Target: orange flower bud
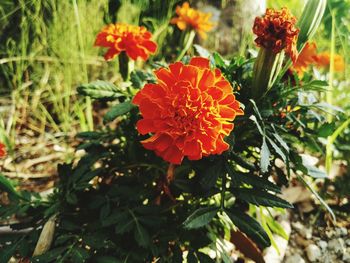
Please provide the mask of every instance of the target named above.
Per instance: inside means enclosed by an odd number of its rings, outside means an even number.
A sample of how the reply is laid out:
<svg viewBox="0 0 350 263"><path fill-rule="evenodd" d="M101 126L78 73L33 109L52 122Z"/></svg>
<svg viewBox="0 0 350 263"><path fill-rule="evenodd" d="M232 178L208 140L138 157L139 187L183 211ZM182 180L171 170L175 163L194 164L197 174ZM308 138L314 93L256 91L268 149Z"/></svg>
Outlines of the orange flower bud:
<svg viewBox="0 0 350 263"><path fill-rule="evenodd" d="M287 8L283 8L278 11L268 8L264 16L262 17L256 17L253 28L253 32L257 35L255 42L258 46L271 50L275 53L280 53L283 49L288 54L294 63L297 59L298 53L296 46L299 30L296 26L296 19L290 12Z"/></svg>

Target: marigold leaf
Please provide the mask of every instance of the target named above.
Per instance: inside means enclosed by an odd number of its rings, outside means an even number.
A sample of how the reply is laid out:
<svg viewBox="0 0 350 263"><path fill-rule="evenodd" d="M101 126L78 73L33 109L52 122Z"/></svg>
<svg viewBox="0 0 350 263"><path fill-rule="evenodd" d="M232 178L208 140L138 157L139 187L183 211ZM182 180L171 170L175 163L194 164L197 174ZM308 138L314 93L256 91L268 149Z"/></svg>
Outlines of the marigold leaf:
<svg viewBox="0 0 350 263"><path fill-rule="evenodd" d="M282 159L285 163L287 160L287 158L285 154L281 149L273 140L268 137L266 137L273 148L276 152Z"/></svg>
<svg viewBox="0 0 350 263"><path fill-rule="evenodd" d="M183 224L185 228L190 229L194 229L199 228L207 224L214 218L217 213L219 209L216 207L205 207L203 208L199 208L188 217Z"/></svg>
<svg viewBox="0 0 350 263"><path fill-rule="evenodd" d="M105 115L103 119L105 124L112 121L118 117L127 113L136 106L129 101L125 101L127 102L120 103L113 106Z"/></svg>
<svg viewBox="0 0 350 263"><path fill-rule="evenodd" d="M147 247L150 243L150 238L149 234L145 228L141 225L138 223L136 223L136 227L134 231L134 235L135 239L140 246L143 247Z"/></svg>
<svg viewBox="0 0 350 263"><path fill-rule="evenodd" d="M267 247L271 245L271 242L267 234L260 224L253 218L246 214L235 208L230 208L226 213L235 225L250 238L259 244L264 247Z"/></svg>
<svg viewBox="0 0 350 263"><path fill-rule="evenodd" d="M77 89L78 93L85 96L88 96L94 99L111 99L111 100L124 96L124 94L120 92L120 90L113 84L105 81L99 80L96 81L78 86Z"/></svg>
<svg viewBox="0 0 350 263"><path fill-rule="evenodd" d="M237 173L236 179L237 178L238 179L242 182L250 185L260 189L272 191L277 193L281 193L281 191L280 187L273 183L268 180L256 175L249 173Z"/></svg>
<svg viewBox="0 0 350 263"><path fill-rule="evenodd" d="M265 191L260 190L252 188L240 188L235 191L238 198L243 200L247 202L258 206L273 207L289 208L293 208L293 205L286 201L276 196Z"/></svg>

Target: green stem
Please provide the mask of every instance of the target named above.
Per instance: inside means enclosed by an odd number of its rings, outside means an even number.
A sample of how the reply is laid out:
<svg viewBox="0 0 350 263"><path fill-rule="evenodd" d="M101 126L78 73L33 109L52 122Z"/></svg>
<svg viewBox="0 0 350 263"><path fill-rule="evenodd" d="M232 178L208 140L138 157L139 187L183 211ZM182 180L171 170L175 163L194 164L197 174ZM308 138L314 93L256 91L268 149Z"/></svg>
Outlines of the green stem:
<svg viewBox="0 0 350 263"><path fill-rule="evenodd" d="M176 61L180 61L184 56L191 46L193 42L196 32L193 30L191 30L187 39L186 43L184 47L176 59Z"/></svg>
<svg viewBox="0 0 350 263"><path fill-rule="evenodd" d="M225 198L226 186L227 178L226 173L223 173L222 180L221 198L220 202L221 200L220 206L222 211L224 211L225 205Z"/></svg>
<svg viewBox="0 0 350 263"><path fill-rule="evenodd" d="M119 61L119 71L124 81L127 81L129 78L129 73L130 75L129 68L129 58L126 53L127 52L121 52L118 57Z"/></svg>
<svg viewBox="0 0 350 263"><path fill-rule="evenodd" d="M284 56L283 52L276 54L270 49L260 48L258 55L255 62L253 70L252 91L251 97L256 100L260 98L267 93L276 79L281 69Z"/></svg>
<svg viewBox="0 0 350 263"><path fill-rule="evenodd" d="M331 43L330 65L329 72L329 87L327 91L326 92L326 102L330 105L334 104L333 103L333 95L334 86L333 88L334 74L334 66L335 44L335 18L333 12L331 13L332 21ZM331 169L333 156L333 150L332 152L333 142L331 137L330 135L327 139L326 154L326 172L329 173ZM327 116L327 120L329 123L332 122L333 118L332 114L328 112Z"/></svg>

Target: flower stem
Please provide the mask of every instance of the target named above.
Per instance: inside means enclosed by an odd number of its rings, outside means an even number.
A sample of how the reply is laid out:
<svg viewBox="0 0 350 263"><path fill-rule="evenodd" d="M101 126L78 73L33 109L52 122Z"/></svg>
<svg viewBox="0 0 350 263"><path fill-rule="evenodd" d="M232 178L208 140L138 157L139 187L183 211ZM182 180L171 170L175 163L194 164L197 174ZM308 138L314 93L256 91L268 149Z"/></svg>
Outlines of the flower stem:
<svg viewBox="0 0 350 263"><path fill-rule="evenodd" d="M226 184L227 180L226 173L223 173L222 180L221 198L220 207L222 211L224 210L225 206L225 198L226 188Z"/></svg>
<svg viewBox="0 0 350 263"><path fill-rule="evenodd" d="M175 167L176 167L175 165L170 163L167 171L167 182L170 183L174 178Z"/></svg>
<svg viewBox="0 0 350 263"><path fill-rule="evenodd" d="M193 42L196 32L193 30L191 30L187 39L186 43L184 47L176 59L176 61L180 61L184 56L191 46Z"/></svg>
<svg viewBox="0 0 350 263"><path fill-rule="evenodd" d="M252 98L256 100L260 98L267 93L267 92L271 87L276 79L281 69L284 56L284 53L282 52L276 54L272 50L264 48L260 48L259 52L254 65L253 71L252 90L252 95L251 93Z"/></svg>
<svg viewBox="0 0 350 263"><path fill-rule="evenodd" d="M124 81L127 81L129 78L130 70L129 65L130 67L132 63L133 65L133 61L130 61L129 58L125 52L121 52L118 57L119 61L119 71ZM131 70L133 70L132 68Z"/></svg>

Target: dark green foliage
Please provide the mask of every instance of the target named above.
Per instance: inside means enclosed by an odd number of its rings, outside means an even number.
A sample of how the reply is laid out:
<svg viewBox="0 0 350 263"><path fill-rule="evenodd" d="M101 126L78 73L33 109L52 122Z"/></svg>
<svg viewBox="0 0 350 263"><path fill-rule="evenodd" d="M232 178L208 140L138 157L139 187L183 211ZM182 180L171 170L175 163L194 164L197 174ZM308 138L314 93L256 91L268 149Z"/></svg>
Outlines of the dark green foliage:
<svg viewBox="0 0 350 263"><path fill-rule="evenodd" d="M174 180L169 183L166 178L168 165L152 152L144 149L139 142L145 138L137 133L135 125L139 117L137 108L131 104L133 92L148 82L154 82L154 78L149 72L135 71L131 74L132 86L125 90L101 81L80 86L79 92L97 99L116 101L104 118L107 123L118 117L120 120L115 130L108 128L93 132L83 132L77 136L82 141L78 149L84 149L86 153L76 164L63 164L58 167L59 181L54 192L47 200L43 200L37 195L24 192L17 193L10 182L0 176L0 188L9 193L10 203L0 208L0 217L4 219L15 215L24 221L10 227L18 229L32 228L29 232L13 237L0 237L1 256L6 259L13 255L20 257L31 257L43 224L53 215L57 216L57 226L51 248L46 254L31 259L36 262L150 262L157 259L161 262L181 262L184 256L182 251L188 251L187 262L215 262L201 250L215 243L209 236L224 238L224 233L235 229L225 229L229 224L223 224L223 220L229 220L261 247L269 246L271 242L267 234L256 218L256 213L247 213L249 206L292 208L289 203L276 196L281 190L280 186L288 184L291 169L317 178L326 176L317 169L305 163L298 153L300 149L322 153L323 145L317 140L333 131L333 124L327 123L323 111L330 107L309 99L319 87L324 87L324 82L312 82L304 84L303 89L290 83L292 79L286 79L272 87L268 95L258 101L252 101L246 93L250 82L251 59L237 58L227 61L218 54L214 54L211 59L213 65L221 69L234 88L238 100L243 103L245 114L236 118L233 133L225 139L230 145L230 150L219 156L210 156L198 161L185 160L181 166L176 167ZM267 224L275 232L282 231L271 222ZM285 169L276 165L276 158L284 163Z"/></svg>
<svg viewBox="0 0 350 263"><path fill-rule="evenodd" d="M94 99L107 99L111 100L115 99L119 97L123 97L124 96L120 89L118 89L114 84L104 81L98 80L87 84L83 84L79 86L78 86L77 90L81 95L88 96Z"/></svg>

